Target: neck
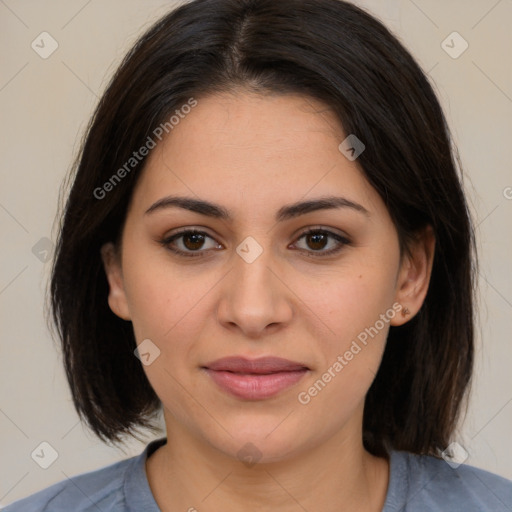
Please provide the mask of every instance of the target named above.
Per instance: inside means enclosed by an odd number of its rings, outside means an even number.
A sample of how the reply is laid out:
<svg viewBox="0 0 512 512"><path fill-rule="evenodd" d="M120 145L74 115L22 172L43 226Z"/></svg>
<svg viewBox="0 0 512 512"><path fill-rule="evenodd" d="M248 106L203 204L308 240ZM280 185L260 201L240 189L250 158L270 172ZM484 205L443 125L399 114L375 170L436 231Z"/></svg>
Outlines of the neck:
<svg viewBox="0 0 512 512"><path fill-rule="evenodd" d="M364 449L360 435L354 435L354 429L340 431L319 446L314 446L284 460L256 464L244 463L227 455L194 436L180 425L167 420L167 443L154 452L148 460L146 466L150 486L157 502L163 512L172 512L176 510L218 511L229 512L243 510L258 510L263 504L267 510L279 510L283 512L302 510L322 510L326 512L380 512L384 505L389 479L389 465L387 460L373 456Z"/></svg>

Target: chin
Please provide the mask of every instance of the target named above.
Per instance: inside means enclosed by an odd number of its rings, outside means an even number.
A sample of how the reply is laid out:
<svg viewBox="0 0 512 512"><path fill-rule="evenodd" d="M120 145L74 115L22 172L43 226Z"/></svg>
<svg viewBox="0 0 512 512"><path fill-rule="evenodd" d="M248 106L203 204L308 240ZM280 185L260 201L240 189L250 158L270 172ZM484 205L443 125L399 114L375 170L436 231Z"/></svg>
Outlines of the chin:
<svg viewBox="0 0 512 512"><path fill-rule="evenodd" d="M297 439L292 436L288 439L278 436L272 440L259 437L242 436L237 435L235 439L231 440L227 446L219 447L226 455L241 462L248 467L252 467L256 464L267 464L276 463L290 459L301 449L297 444ZM292 438L294 442L290 442Z"/></svg>
<svg viewBox="0 0 512 512"><path fill-rule="evenodd" d="M249 466L259 463L273 463L283 461L293 457L298 451L307 450L312 440L312 434L305 431L298 426L288 422L291 418L285 419L288 413L277 415L269 415L263 418L257 418L248 414L238 418L236 422L224 422L223 426L226 431L219 427L213 437L211 430L204 430L203 434L209 444L229 457L239 460Z"/></svg>

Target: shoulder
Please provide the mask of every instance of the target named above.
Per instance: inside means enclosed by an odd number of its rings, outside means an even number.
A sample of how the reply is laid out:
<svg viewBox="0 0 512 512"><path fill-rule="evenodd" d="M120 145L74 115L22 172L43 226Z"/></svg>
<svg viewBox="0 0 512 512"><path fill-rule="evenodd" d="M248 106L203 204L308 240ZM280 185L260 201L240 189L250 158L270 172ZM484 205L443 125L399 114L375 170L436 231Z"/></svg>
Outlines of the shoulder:
<svg viewBox="0 0 512 512"><path fill-rule="evenodd" d="M447 512L464 510L464 512L512 512L512 481L492 473L467 464L451 465L443 459L432 456L414 454L395 450L391 455L391 474L387 501L383 512L392 512L396 511L407 512L411 511Z"/></svg>
<svg viewBox="0 0 512 512"><path fill-rule="evenodd" d="M49 487L13 503L2 509L2 512L68 512L72 510L76 512L85 512L103 510L123 510L124 502L123 486L125 474L137 457L118 462L97 470L77 475L61 481Z"/></svg>

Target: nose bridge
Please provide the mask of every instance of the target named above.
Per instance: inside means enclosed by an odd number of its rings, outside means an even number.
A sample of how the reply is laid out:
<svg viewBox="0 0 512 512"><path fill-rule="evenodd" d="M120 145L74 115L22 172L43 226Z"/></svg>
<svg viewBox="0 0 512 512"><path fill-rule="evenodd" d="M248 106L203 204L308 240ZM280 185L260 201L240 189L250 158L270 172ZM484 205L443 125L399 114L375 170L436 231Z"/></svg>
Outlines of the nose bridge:
<svg viewBox="0 0 512 512"><path fill-rule="evenodd" d="M234 258L234 268L229 274L229 284L223 291L219 311L219 320L224 323L235 324L247 333L251 332L257 333L265 329L268 325L281 323L287 321L291 313L290 306L287 302L282 284L275 274L276 261L270 248L265 248L254 239L248 236L237 248L237 253Z"/></svg>
<svg viewBox="0 0 512 512"><path fill-rule="evenodd" d="M261 287L269 289L271 287L270 280L271 273L268 267L271 267L272 263L270 255L270 251L266 251L265 255L261 255L252 262L249 263L241 258L237 263L235 269L235 273L239 281L240 287L243 289L247 287L242 285L248 285L248 287L253 289L256 288Z"/></svg>
<svg viewBox="0 0 512 512"><path fill-rule="evenodd" d="M269 247L263 248L253 237L249 237L237 247L237 255L234 259L236 264L233 273L234 285L233 289L238 301L249 302L255 305L260 301L261 303L258 307L269 302L273 293L273 289L276 284L272 282L275 278L270 270L274 262L271 249Z"/></svg>

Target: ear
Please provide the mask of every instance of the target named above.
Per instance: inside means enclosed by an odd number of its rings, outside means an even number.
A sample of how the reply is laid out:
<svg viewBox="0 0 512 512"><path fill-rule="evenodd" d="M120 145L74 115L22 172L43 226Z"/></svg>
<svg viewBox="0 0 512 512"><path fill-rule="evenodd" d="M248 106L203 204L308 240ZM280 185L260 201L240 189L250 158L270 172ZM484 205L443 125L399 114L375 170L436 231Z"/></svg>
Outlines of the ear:
<svg viewBox="0 0 512 512"><path fill-rule="evenodd" d="M401 313L397 315L390 321L391 325L396 326L403 325L418 313L423 303L427 293L430 281L434 257L435 243L435 238L432 227L429 225L418 233L414 241L410 244L408 252L404 253L399 272L397 282L395 301L402 306Z"/></svg>
<svg viewBox="0 0 512 512"><path fill-rule="evenodd" d="M113 243L109 242L101 247L101 255L106 275L109 285L108 303L113 313L125 320L131 320L126 296L124 287L124 283L121 266L120 258Z"/></svg>

